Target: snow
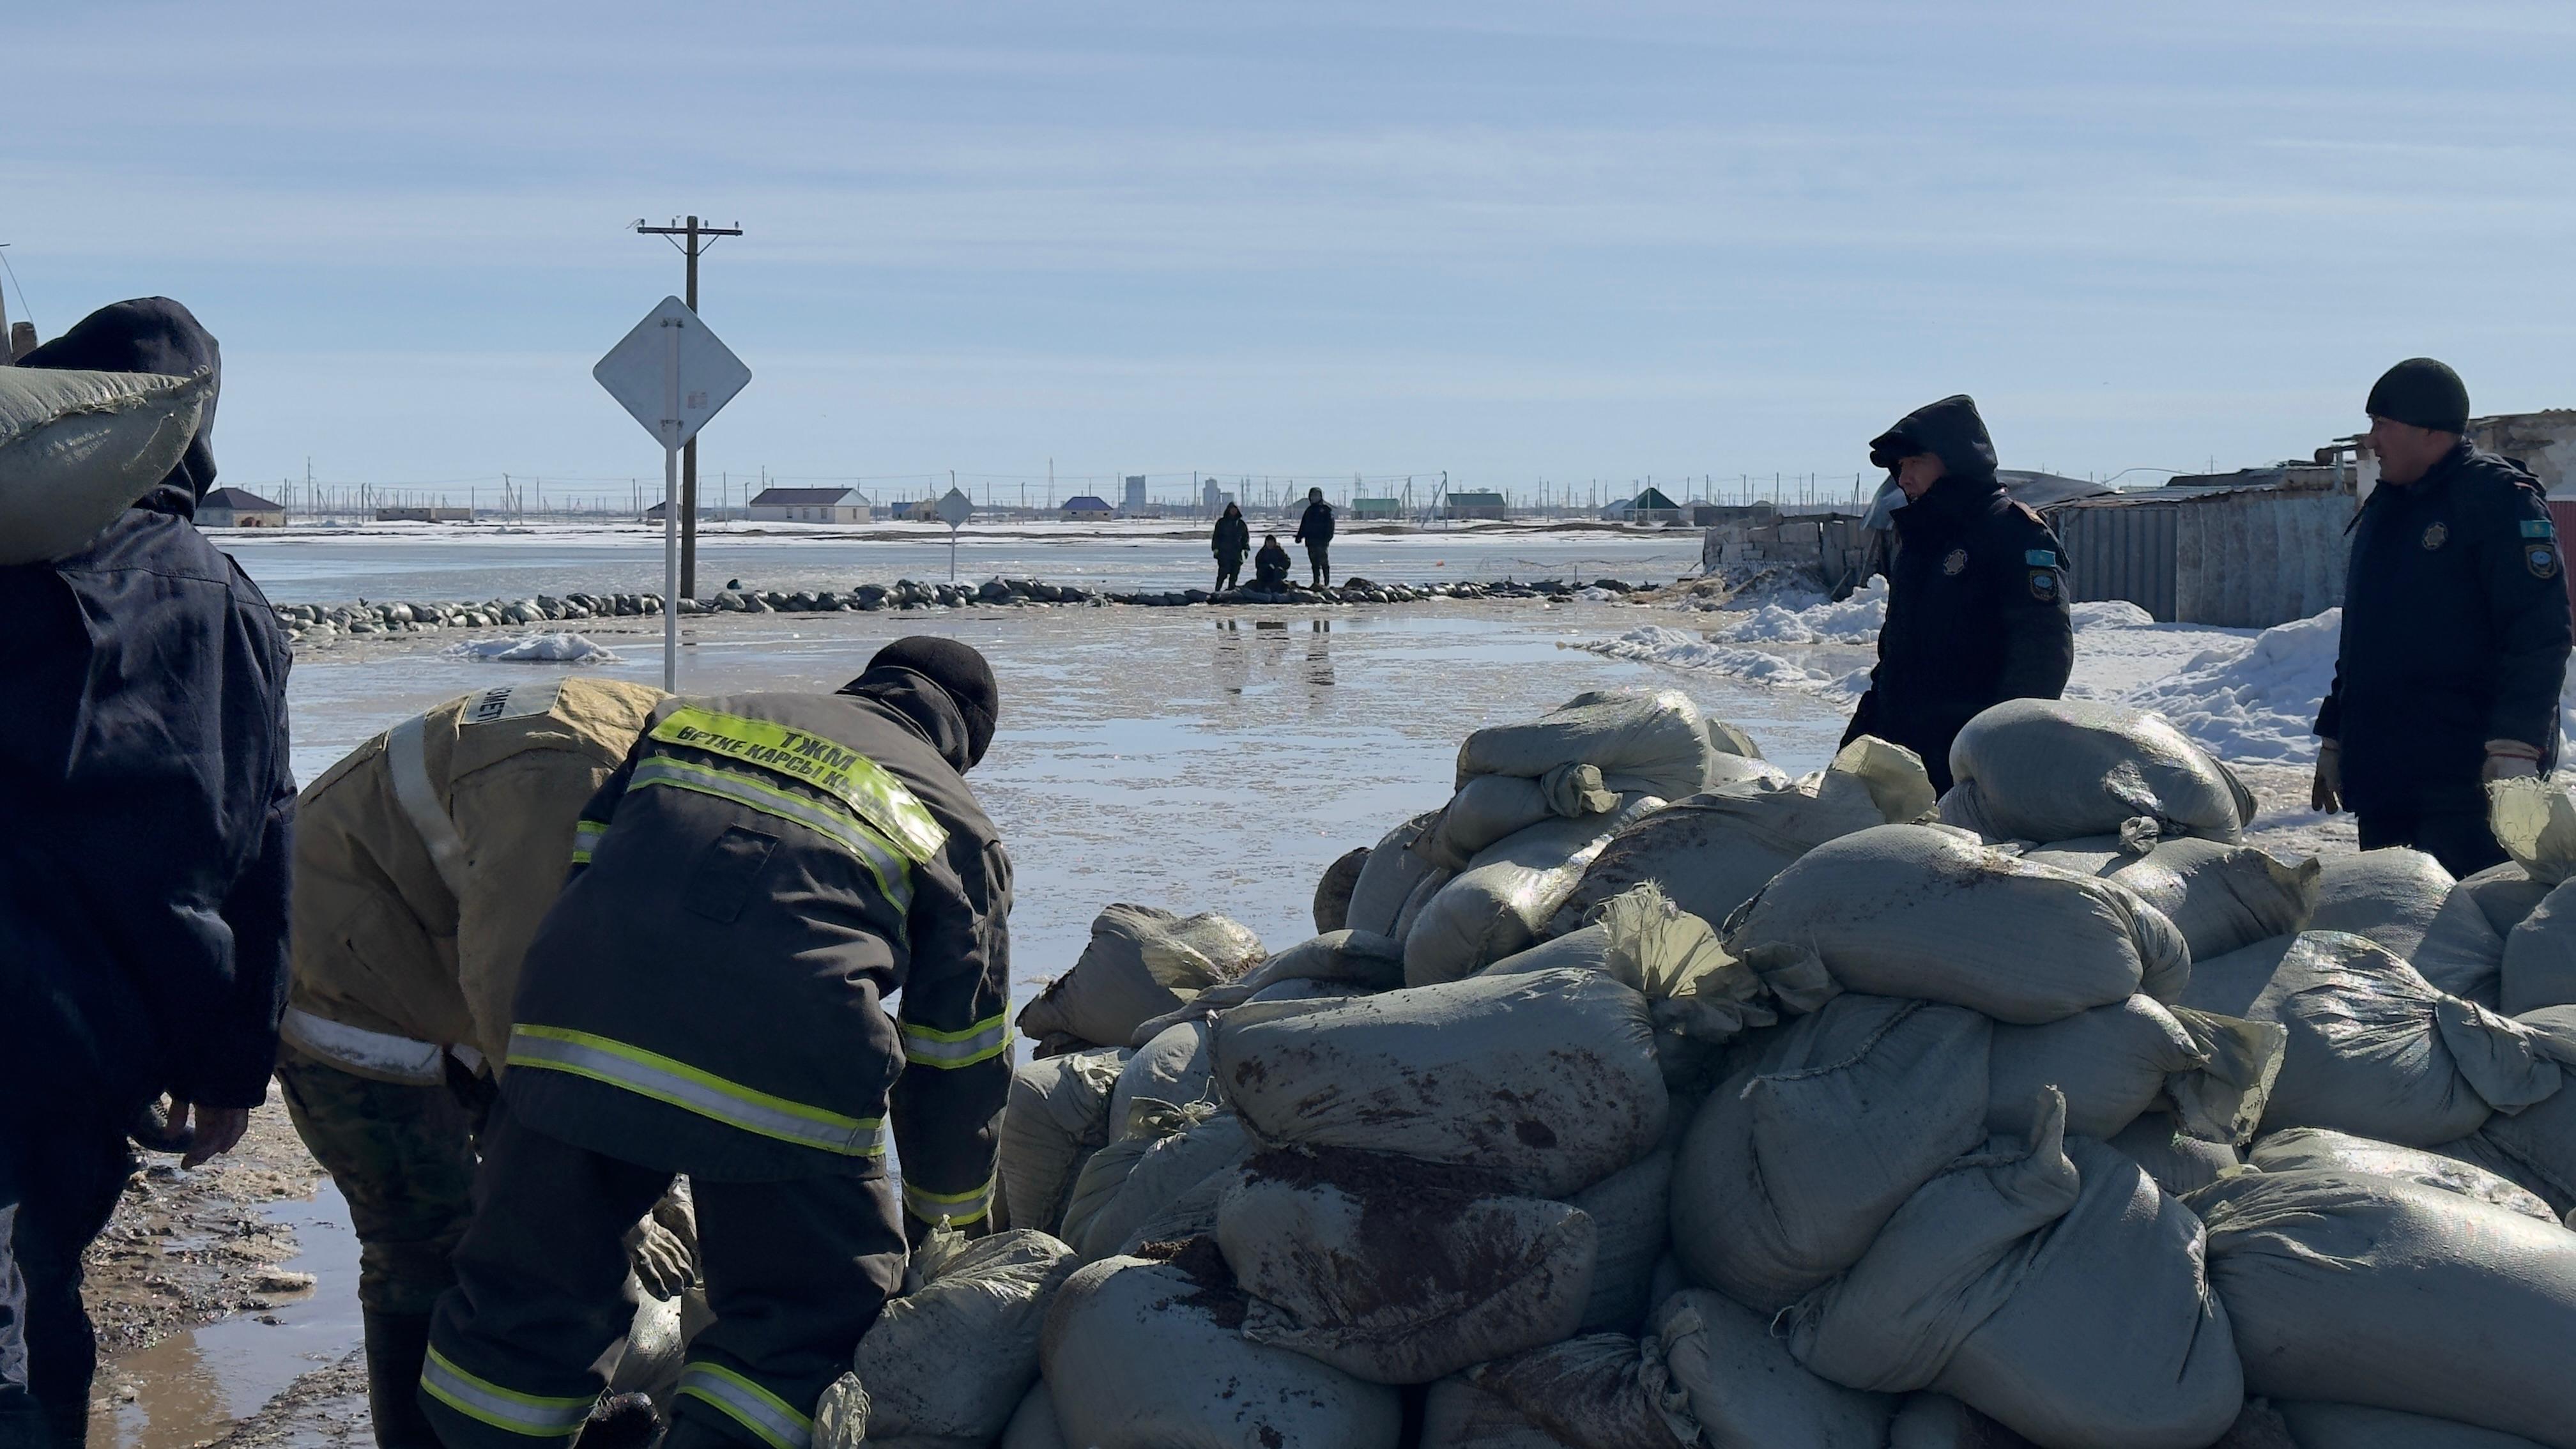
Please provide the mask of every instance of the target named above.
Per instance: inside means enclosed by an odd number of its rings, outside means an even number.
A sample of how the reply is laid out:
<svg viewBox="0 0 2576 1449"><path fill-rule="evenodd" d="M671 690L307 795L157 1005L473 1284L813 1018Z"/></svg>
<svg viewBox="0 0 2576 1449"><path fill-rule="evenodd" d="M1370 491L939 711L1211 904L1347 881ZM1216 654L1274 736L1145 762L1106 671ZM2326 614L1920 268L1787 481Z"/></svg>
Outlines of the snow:
<svg viewBox="0 0 2576 1449"><path fill-rule="evenodd" d="M1798 609L1770 603L1757 609L1736 623L1711 629L1710 637L1736 643L1874 643L1885 619L1887 594L1884 576L1874 576L1868 586L1841 602L1824 602Z"/></svg>
<svg viewBox="0 0 2576 1449"><path fill-rule="evenodd" d="M584 635L572 632L530 633L516 638L471 640L454 645L449 652L462 657L492 662L614 664L622 661L613 651Z"/></svg>
<svg viewBox="0 0 2576 1449"><path fill-rule="evenodd" d="M2206 649L2174 671L2125 691L2122 701L2159 713L2221 758L2296 762L2314 759L2315 742L2309 730L2319 704L2332 684L2340 639L2340 608L2261 631L2252 638Z"/></svg>

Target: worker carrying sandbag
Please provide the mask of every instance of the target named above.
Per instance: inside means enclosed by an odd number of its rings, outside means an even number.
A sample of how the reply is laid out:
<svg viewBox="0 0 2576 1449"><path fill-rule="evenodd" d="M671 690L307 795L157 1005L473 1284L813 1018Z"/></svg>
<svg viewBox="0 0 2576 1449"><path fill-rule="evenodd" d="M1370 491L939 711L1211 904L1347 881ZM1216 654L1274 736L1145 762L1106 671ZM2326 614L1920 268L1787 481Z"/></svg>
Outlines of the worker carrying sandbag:
<svg viewBox="0 0 2576 1449"><path fill-rule="evenodd" d="M2465 441L2470 401L2458 374L2432 358L2397 363L2374 386L2365 405L2380 478L2353 525L2336 676L2313 724L2321 743L2311 802L2320 811L2354 810L2362 849L2409 845L2432 855L2458 877L2506 860L2489 822L2484 782L2549 775L2557 760L2559 699L2570 649L2570 619L2561 548L2539 485L2525 469Z"/></svg>
<svg viewBox="0 0 2576 1449"><path fill-rule="evenodd" d="M499 1100L485 1135L476 1213L454 1257L458 1286L440 1300L421 1386L422 1404L448 1449L534 1449L576 1431L601 1387L592 1365L625 1327L623 1234L681 1172L690 1176L713 1321L689 1346L670 1448L807 1449L815 1405L900 1282L908 1245L943 1220L971 1234L988 1226L996 1134L1009 1083L1007 857L963 777L992 740L998 691L986 661L956 641L914 636L887 646L838 694L759 694L665 701L578 826L571 877L526 954ZM890 1115L905 1174L900 1214L883 1160ZM900 991L900 1020L882 1003Z"/></svg>
<svg viewBox="0 0 2576 1449"><path fill-rule="evenodd" d="M1886 468L1906 499L1893 513L1895 540L1886 618L1879 635L1879 661L1841 742L1873 735L1916 751L1937 790L1951 787L1950 744L1967 722L1988 707L2015 698L2058 699L2072 670L2073 641L2062 547L2036 513L2009 498L1998 479L1995 448L1971 398L1957 394L1916 410L1869 444L1872 465Z"/></svg>
<svg viewBox="0 0 2576 1449"><path fill-rule="evenodd" d="M498 686L441 705L365 742L307 788L298 803L291 973L276 1072L297 1132L346 1198L362 1249L359 1288L375 1436L380 1449L436 1449L437 1440L415 1404L433 1306L455 1279L448 1261L470 1218L475 1139L507 1042L522 956L561 886L582 809L627 756L661 693L635 683L580 677ZM686 1287L687 1256L664 1231L637 1233L638 1273L646 1288L667 1299Z"/></svg>

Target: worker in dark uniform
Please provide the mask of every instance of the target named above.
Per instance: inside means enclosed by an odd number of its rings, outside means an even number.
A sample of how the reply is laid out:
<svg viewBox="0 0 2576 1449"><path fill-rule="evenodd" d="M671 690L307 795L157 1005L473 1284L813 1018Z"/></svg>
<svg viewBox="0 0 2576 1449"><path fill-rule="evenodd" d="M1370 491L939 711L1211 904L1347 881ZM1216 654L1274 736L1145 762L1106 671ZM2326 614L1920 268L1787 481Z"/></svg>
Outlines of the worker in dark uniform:
<svg viewBox="0 0 2576 1449"><path fill-rule="evenodd" d="M1222 592L1231 585L1238 584L1243 561L1250 550L1248 525L1237 504L1229 501L1214 526L1212 544L1217 570L1214 592Z"/></svg>
<svg viewBox="0 0 2576 1449"><path fill-rule="evenodd" d="M525 958L501 1097L486 1133L474 1217L455 1255L456 1288L440 1299L421 1385L423 1406L448 1449L530 1449L576 1432L602 1385L591 1366L630 1323L623 1235L681 1172L691 1178L712 1323L690 1345L668 1446L809 1449L813 1408L900 1281L908 1246L943 1221L974 1234L988 1227L997 1127L1009 1084L1007 857L963 778L993 737L997 689L982 656L954 641L917 636L889 645L841 692L666 700L586 813L574 844L574 871ZM884 1167L889 1115L903 1173L901 1209Z"/></svg>
<svg viewBox="0 0 2576 1449"><path fill-rule="evenodd" d="M2060 697L2072 668L2073 646L2063 554L2057 539L2036 514L2008 497L1997 477L1996 453L1971 397L1956 394L1911 413L1870 445L1872 464L1888 469L1906 501L1894 511L1887 612L1879 637L1879 663L1843 737L1845 744L1867 733L1916 751L1937 790L1950 788L1950 745L1970 718L2005 699Z"/></svg>
<svg viewBox="0 0 2576 1449"><path fill-rule="evenodd" d="M1321 589L1329 586L1331 581L1329 547L1335 532L1335 514L1320 488L1310 488L1308 503L1302 515L1293 540L1304 544L1309 556L1313 587Z"/></svg>
<svg viewBox="0 0 2576 1449"><path fill-rule="evenodd" d="M1256 573L1255 588L1268 591L1283 591L1287 588L1290 559L1274 534L1266 534L1261 550L1254 557Z"/></svg>
<svg viewBox="0 0 2576 1449"><path fill-rule="evenodd" d="M2311 802L2320 811L2354 810L2362 849L2403 845L2429 852L2456 875L2468 875L2507 858L2488 825L2485 782L2547 774L2557 763L2559 702L2570 646L2570 616L2559 544L2538 483L2523 468L2465 442L2469 405L2464 383L2443 363L2418 357L2396 365L2374 385L2366 404L2380 479L2353 523L2337 671L2313 728L2322 741Z"/></svg>

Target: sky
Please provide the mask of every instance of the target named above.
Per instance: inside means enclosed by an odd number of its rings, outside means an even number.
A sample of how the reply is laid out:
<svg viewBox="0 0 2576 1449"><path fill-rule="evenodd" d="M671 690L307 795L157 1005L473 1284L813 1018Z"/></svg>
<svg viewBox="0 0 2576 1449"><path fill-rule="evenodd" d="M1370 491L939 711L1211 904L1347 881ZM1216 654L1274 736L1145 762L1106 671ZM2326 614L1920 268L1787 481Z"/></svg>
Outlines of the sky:
<svg viewBox="0 0 2576 1449"><path fill-rule="evenodd" d="M1141 473L1175 496L1195 473L1566 489L1808 473L1847 491L1873 433L1948 392L1976 396L2006 465L2132 480L2295 457L2357 429L2371 379L2398 358L2429 353L2459 368L2481 413L2575 405L2576 6L2475 3L1781 4L1282 3L884 4L132 4L17 6L0 25L0 223L9 310L51 335L97 304L157 292L186 301L223 342L227 380L215 445L227 483L296 478L404 489L658 477L658 446L590 381L589 365L682 279L677 252L627 228L692 211L746 230L707 254L700 310L755 378L702 436L703 474L843 481L895 496L948 472L1000 494Z"/></svg>

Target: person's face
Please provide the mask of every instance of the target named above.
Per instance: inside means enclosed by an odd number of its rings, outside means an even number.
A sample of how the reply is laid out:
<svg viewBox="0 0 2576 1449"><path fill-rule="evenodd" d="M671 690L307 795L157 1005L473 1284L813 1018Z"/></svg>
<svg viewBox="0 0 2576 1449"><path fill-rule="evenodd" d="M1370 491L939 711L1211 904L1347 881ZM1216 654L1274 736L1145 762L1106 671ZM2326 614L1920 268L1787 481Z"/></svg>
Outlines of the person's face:
<svg viewBox="0 0 2576 1449"><path fill-rule="evenodd" d="M1946 474L1946 467L1936 455L1918 454L1905 457L1899 461L1897 481L1901 490L1909 500L1917 500Z"/></svg>
<svg viewBox="0 0 2576 1449"><path fill-rule="evenodd" d="M2378 456L2381 481L2402 487L2421 480L2457 441L2457 434L2432 430L2373 415L2368 435L2374 453Z"/></svg>

